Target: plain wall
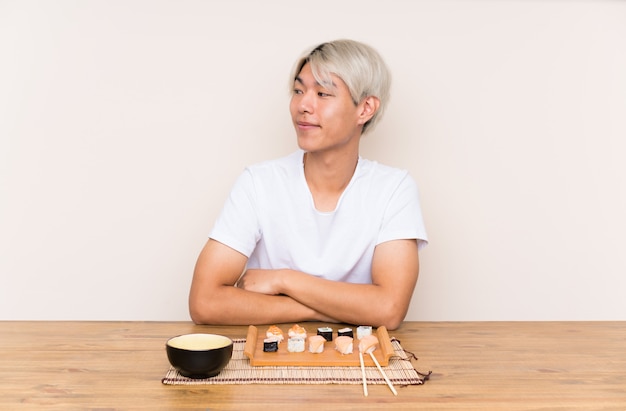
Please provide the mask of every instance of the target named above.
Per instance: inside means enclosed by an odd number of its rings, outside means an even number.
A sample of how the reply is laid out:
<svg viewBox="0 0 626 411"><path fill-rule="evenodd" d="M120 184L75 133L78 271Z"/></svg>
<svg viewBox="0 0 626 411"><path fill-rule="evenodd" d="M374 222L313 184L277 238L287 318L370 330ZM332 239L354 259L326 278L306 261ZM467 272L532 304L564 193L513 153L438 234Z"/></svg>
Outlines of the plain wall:
<svg viewBox="0 0 626 411"><path fill-rule="evenodd" d="M195 260L235 178L247 164L288 154L297 148L288 112L288 76L293 63L306 47L335 38L351 38L372 44L386 59L394 75L392 102L380 126L362 141L362 156L410 171L418 182L431 244L421 253L421 273L407 319L416 320L626 320L626 255L624 251L626 226L626 1L323 1L307 4L287 0L245 1L0 1L0 319L188 320L187 296Z"/></svg>

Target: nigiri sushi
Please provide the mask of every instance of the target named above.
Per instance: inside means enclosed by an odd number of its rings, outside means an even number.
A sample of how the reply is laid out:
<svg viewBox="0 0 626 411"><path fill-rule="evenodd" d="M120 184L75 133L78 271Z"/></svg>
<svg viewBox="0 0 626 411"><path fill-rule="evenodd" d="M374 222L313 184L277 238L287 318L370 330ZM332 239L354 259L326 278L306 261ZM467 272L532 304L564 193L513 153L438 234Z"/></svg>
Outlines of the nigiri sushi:
<svg viewBox="0 0 626 411"><path fill-rule="evenodd" d="M281 329L275 325L271 325L268 329L266 333L266 337L269 338L276 338L278 343L282 342L284 338L284 337L283 333Z"/></svg>
<svg viewBox="0 0 626 411"><path fill-rule="evenodd" d="M313 335L308 338L309 346L309 352L314 353L322 353L324 350L324 345L326 341L326 339L321 335Z"/></svg>
<svg viewBox="0 0 626 411"><path fill-rule="evenodd" d="M305 329L299 325L295 324L289 329L288 333L289 337L295 337L299 338L306 339L307 333Z"/></svg>
<svg viewBox="0 0 626 411"><path fill-rule="evenodd" d="M336 338L335 339L335 348L342 354L349 354L353 353L353 338L346 336L340 336Z"/></svg>
<svg viewBox="0 0 626 411"><path fill-rule="evenodd" d="M362 338L359 343L359 351L363 353L369 353L374 351L379 343L379 341L377 337L373 335L367 335Z"/></svg>

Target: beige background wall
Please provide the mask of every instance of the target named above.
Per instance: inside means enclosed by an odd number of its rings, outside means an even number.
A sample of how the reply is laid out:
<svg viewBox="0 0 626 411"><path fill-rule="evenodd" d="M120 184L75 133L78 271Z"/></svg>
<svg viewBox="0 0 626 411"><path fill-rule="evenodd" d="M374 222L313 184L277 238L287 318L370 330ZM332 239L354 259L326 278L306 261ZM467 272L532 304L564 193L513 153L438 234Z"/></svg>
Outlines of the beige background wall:
<svg viewBox="0 0 626 411"><path fill-rule="evenodd" d="M626 259L625 246L626 211L626 1L321 1L310 3L286 1L0 1L0 319L81 319L188 320L186 301L193 266L198 253L234 179L247 164L287 154L296 148L288 113L287 77L292 64L304 47L345 36L370 43L384 55L394 74L393 101L380 127L363 141L363 156L412 171L420 186L431 244L422 254L422 270L408 318L417 320L626 320Z"/></svg>

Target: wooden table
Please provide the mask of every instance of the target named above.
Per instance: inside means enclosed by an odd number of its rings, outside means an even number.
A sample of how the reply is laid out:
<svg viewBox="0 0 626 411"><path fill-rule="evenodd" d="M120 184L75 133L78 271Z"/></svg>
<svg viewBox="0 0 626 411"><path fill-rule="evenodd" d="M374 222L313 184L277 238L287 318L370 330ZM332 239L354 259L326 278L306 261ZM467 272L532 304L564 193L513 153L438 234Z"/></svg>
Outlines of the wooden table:
<svg viewBox="0 0 626 411"><path fill-rule="evenodd" d="M389 334L399 339L406 350L414 352L420 359L413 364L420 371L433 370L430 380L420 386L397 387L399 394L396 398L385 385L369 386L369 397L364 397L360 385L219 385L181 386L163 385L160 381L169 367L164 348L166 339L175 335L193 332L219 333L235 338L245 338L247 327L220 327L196 326L189 322L7 322L0 322L0 410L81 409L166 409L243 410L274 406L276 410L290 409L349 410L409 409L490 410L626 410L626 322L408 322Z"/></svg>

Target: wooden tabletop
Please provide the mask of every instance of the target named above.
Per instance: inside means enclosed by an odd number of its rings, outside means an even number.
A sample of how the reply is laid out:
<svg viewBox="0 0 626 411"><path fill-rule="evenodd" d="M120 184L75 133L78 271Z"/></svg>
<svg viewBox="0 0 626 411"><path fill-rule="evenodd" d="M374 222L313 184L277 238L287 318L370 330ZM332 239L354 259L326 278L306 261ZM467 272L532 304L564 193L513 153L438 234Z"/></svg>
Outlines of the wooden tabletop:
<svg viewBox="0 0 626 411"><path fill-rule="evenodd" d="M228 410L260 409L272 405L275 409L320 410L438 409L447 410L626 410L626 322L407 322L389 334L401 341L403 347L420 358L412 364L419 371L433 370L430 380L420 386L396 387L399 395L394 397L386 385L369 386L369 396L365 398L360 385L212 385L190 386L163 385L161 381L169 367L164 346L169 337L185 333L204 332L223 334L233 338L245 338L247 327L219 327L197 326L188 322L24 322L0 321L0 410L81 409L134 410L179 409Z"/></svg>

